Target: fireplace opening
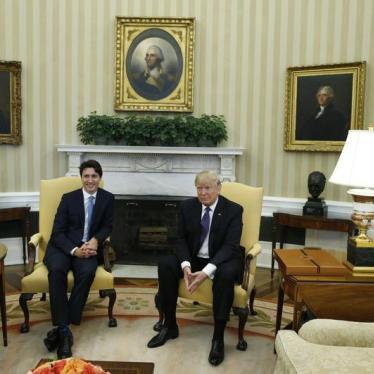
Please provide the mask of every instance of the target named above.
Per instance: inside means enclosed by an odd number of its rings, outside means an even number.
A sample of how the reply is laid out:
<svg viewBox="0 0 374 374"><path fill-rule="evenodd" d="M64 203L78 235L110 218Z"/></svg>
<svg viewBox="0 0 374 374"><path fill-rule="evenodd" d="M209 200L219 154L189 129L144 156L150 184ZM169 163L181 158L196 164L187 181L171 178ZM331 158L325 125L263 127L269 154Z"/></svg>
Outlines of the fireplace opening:
<svg viewBox="0 0 374 374"><path fill-rule="evenodd" d="M150 196L116 195L115 199L114 216L114 225L111 237L111 242L112 246L116 252L116 263L130 265L156 265L161 257L167 254L174 253L177 234L177 219L179 206L180 202L187 198L178 196Z"/></svg>

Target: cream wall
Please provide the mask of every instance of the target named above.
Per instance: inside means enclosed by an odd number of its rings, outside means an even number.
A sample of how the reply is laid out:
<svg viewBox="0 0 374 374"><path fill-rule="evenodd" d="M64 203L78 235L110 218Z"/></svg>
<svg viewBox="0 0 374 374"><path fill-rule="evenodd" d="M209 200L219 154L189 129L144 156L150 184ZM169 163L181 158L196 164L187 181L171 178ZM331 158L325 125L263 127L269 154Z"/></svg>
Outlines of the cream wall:
<svg viewBox="0 0 374 374"><path fill-rule="evenodd" d="M208 113L224 114L228 122L229 134L228 146L241 146L247 148L246 155L240 159L238 170L239 181L264 187L267 196L305 197L307 193L306 178L310 171L319 170L330 176L338 157L337 153L283 152L285 76L287 67L294 66L361 61L367 60L367 70L364 127L374 122L374 108L370 99L374 94L374 0L224 0L121 0L0 0L0 60L22 60L22 120L23 142L21 146L0 145L0 192L38 191L40 179L63 175L67 167L65 156L56 152L55 144L80 144L75 129L78 117L96 110L100 113L112 114L114 92L115 16L196 17L194 114ZM327 184L325 197L331 200L346 200L345 189Z"/></svg>

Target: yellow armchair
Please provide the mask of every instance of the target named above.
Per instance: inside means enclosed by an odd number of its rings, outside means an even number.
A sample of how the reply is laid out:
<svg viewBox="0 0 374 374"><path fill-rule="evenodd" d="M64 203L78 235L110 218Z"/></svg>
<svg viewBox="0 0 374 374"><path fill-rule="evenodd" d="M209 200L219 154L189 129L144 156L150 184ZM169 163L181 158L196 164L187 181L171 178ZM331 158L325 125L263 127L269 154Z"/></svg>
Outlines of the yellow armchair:
<svg viewBox="0 0 374 374"><path fill-rule="evenodd" d="M250 311L252 315L256 315L253 306L256 292L255 281L256 262L258 254L262 251L258 242L262 207L263 189L249 186L240 183L230 182L226 182L222 184L221 195L239 204L243 207L243 227L241 239L241 245L245 251L243 283L235 285L234 294L234 299L232 307L234 314L238 316L239 320L238 333L238 343L236 347L239 350L246 350L247 344L243 336L245 325ZM179 282L179 297L208 304L212 304L213 297L212 288L212 281L207 278L191 296L187 291L183 279ZM164 315L162 311L159 307L157 297L156 298L156 306L159 310L159 320L154 327L155 330L159 330L163 322Z"/></svg>
<svg viewBox="0 0 374 374"><path fill-rule="evenodd" d="M27 302L31 300L36 293L42 293L41 300L46 300L46 295L49 291L48 282L48 271L43 262L45 251L50 237L55 216L60 201L63 194L72 191L81 187L81 179L78 177L63 177L49 180L41 180L40 187L39 228L39 233L34 234L31 238L28 244L28 261L26 274L21 281L21 288L22 292L19 298L19 302L24 314L24 321L20 328L20 332L25 333L29 331L29 312ZM104 265L98 266L96 273L95 278L90 290L99 290L100 297L109 297L108 314L109 320L108 327L113 327L117 326L117 322L113 315L113 308L116 298L116 293L114 287L114 278L111 273L108 254L109 250L109 241L104 242ZM74 279L71 270L68 275L68 291L72 289ZM35 264L37 248L39 262Z"/></svg>

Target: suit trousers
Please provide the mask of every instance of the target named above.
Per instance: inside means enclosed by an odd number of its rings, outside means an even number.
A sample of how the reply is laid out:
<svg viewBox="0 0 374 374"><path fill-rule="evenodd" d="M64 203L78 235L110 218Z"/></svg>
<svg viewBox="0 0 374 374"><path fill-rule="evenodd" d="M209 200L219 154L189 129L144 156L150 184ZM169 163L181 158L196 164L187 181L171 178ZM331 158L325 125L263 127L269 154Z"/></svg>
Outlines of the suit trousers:
<svg viewBox="0 0 374 374"><path fill-rule="evenodd" d="M234 288L235 282L240 281L242 274L242 261L238 258L234 258L218 266L214 276L212 289L213 295L213 313L215 321L228 321L234 297ZM159 292L159 301L161 309L165 314L165 323L167 326L169 320L175 320L176 310L176 306L178 295L179 282L183 277L183 272L181 268L181 264L175 255L165 256L159 263L158 268ZM210 261L208 259L195 258L191 260L191 267L192 273L201 270Z"/></svg>
<svg viewBox="0 0 374 374"><path fill-rule="evenodd" d="M56 250L53 255L49 256L46 265L49 271L48 275L49 285L50 300L52 319L54 325L68 324L72 323L78 325L80 324L83 309L87 299L90 288L93 282L98 264L96 256L88 258L81 258L73 256L69 256L62 252ZM72 270L74 277L74 284L69 300L67 294L67 273Z"/></svg>

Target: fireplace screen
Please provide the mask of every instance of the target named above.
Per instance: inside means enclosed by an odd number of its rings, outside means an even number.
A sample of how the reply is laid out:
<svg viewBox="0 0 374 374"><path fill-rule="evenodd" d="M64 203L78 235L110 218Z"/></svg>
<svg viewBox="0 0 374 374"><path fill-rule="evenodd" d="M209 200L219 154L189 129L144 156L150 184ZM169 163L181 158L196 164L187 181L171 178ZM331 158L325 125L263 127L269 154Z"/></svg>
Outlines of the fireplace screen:
<svg viewBox="0 0 374 374"><path fill-rule="evenodd" d="M165 197L161 196L133 196L117 195L115 202L115 215L113 231L111 235L111 242L113 247L116 252L116 263L121 264L135 264L156 265L160 257L174 252L175 243L177 232L177 220L179 204L185 198L172 196Z"/></svg>

